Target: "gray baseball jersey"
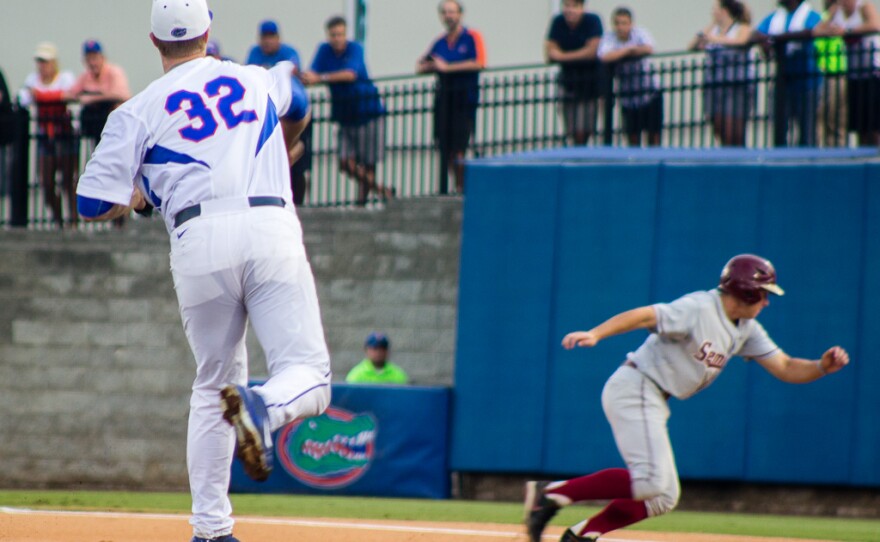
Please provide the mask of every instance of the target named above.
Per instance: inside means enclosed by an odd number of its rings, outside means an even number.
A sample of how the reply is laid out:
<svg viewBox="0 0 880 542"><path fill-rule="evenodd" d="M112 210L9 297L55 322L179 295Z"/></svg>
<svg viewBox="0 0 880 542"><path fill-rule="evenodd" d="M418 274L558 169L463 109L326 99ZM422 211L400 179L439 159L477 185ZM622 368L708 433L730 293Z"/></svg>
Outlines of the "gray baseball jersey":
<svg viewBox="0 0 880 542"><path fill-rule="evenodd" d="M628 358L637 364L639 369L665 391L679 399L688 398L711 384L733 356L738 355L747 359L763 359L774 355L780 350L758 321L753 319L742 319L735 323L726 317L718 290L693 292L667 304L663 303L654 305L657 321L657 328L637 350L628 354Z"/></svg>

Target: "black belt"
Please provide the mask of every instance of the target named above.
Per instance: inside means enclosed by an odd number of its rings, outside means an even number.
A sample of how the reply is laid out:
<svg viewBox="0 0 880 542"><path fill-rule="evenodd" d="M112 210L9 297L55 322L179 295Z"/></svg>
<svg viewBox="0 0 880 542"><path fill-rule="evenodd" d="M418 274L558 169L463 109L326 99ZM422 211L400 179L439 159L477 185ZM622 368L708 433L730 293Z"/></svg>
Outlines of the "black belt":
<svg viewBox="0 0 880 542"><path fill-rule="evenodd" d="M176 228L188 221L201 215L201 203L184 208L175 215L174 226ZM248 203L250 207L270 206L285 207L285 201L281 197L259 196L248 197Z"/></svg>
<svg viewBox="0 0 880 542"><path fill-rule="evenodd" d="M638 366L634 361L628 359L622 364L625 366L630 367L642 373L642 375L650 381L662 394L665 400L668 400L672 395L666 391L655 381L649 376L640 370Z"/></svg>

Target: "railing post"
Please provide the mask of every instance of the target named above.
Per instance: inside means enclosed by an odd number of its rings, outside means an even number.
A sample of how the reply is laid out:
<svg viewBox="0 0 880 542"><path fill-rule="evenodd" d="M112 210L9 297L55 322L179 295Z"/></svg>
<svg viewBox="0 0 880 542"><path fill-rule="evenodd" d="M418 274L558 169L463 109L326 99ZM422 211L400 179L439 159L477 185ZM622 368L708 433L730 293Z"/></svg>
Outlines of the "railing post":
<svg viewBox="0 0 880 542"><path fill-rule="evenodd" d="M600 63L601 78L600 83L602 90L601 94L603 99L603 144L610 147L613 143L614 98L613 92L614 84L614 64Z"/></svg>
<svg viewBox="0 0 880 542"><path fill-rule="evenodd" d="M774 41L772 44L776 71L774 84L773 115L773 119L774 147L788 147L787 135L789 127L786 102L787 97L786 72L785 74L786 58L786 41Z"/></svg>
<svg viewBox="0 0 880 542"><path fill-rule="evenodd" d="M13 142L11 146L12 154L12 163L10 185L10 199L11 207L9 225L15 227L28 227L28 190L29 168L29 148L30 138L29 134L30 116L26 108L21 108L13 113L12 118L14 134Z"/></svg>

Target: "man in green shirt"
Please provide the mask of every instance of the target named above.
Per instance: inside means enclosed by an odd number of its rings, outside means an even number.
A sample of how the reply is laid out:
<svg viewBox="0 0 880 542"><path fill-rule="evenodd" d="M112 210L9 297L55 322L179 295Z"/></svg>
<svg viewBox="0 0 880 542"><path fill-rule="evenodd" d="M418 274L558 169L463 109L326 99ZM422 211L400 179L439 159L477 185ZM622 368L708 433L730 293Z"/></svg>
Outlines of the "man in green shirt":
<svg viewBox="0 0 880 542"><path fill-rule="evenodd" d="M352 368L346 378L346 382L362 384L408 384L408 377L403 368L387 360L390 341L384 333L373 332L368 335L365 341L366 358Z"/></svg>

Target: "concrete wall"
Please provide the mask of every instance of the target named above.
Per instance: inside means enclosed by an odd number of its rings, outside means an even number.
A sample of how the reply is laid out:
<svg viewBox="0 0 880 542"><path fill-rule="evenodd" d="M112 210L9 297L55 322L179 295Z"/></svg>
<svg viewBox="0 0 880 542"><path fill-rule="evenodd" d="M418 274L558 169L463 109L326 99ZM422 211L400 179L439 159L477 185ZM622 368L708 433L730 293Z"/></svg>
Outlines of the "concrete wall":
<svg viewBox="0 0 880 542"><path fill-rule="evenodd" d="M0 395L0 455L4 461L0 487L93 486L136 488L180 488L186 486L185 437L190 382L194 375L194 363L182 330L169 270L167 236L161 223L138 221L124 231L74 233L5 231L0 239ZM383 210L307 209L300 212L317 281L336 381L361 359L363 336L374 328L390 333L393 359L405 367L419 384L450 384L453 377L461 200L428 199L393 203ZM256 341L249 336L252 376L265 376L265 364Z"/></svg>

